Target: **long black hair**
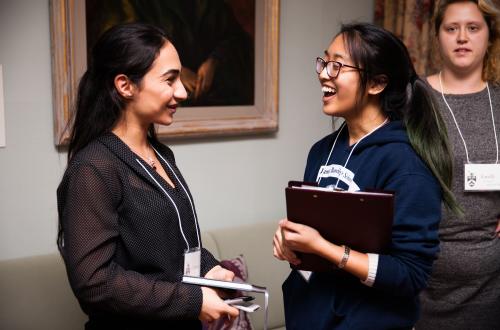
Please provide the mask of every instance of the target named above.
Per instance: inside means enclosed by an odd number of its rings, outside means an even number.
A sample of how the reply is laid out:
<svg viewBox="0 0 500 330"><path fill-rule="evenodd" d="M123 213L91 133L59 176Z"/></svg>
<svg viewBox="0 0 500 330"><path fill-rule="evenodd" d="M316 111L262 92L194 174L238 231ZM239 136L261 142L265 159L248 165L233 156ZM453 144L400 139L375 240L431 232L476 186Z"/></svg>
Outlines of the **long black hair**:
<svg viewBox="0 0 500 330"><path fill-rule="evenodd" d="M432 172L439 182L442 189L444 202L452 210L458 214L462 212L451 191L452 177L452 159L445 124L440 114L427 84L418 77L406 47L400 39L390 32L378 26L366 23L343 24L339 33L342 37L355 66L363 68L360 72L360 89L358 97L364 94L369 83L383 78L388 84L380 94L381 107L385 114L392 120L402 120L406 128L411 145Z"/></svg>
<svg viewBox="0 0 500 330"><path fill-rule="evenodd" d="M127 101L117 91L114 84L114 78L119 74L125 74L134 84L139 85L143 77L149 70L164 44L169 40L164 31L152 25L141 23L127 23L112 27L99 38L92 50L87 69L79 82L76 102L73 114L68 151L68 160L95 138L111 130L119 119ZM148 132L151 139L158 140L152 124Z"/></svg>

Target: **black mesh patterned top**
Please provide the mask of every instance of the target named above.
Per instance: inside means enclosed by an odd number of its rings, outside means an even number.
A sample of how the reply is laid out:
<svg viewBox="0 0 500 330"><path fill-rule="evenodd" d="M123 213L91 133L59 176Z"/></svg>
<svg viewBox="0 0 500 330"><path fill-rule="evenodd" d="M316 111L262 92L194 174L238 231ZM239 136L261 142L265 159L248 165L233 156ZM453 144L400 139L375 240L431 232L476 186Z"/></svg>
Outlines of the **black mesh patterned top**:
<svg viewBox="0 0 500 330"><path fill-rule="evenodd" d="M202 288L180 283L183 273L183 264L186 239L190 248L198 246L199 229L195 221L194 210L188 197L189 190L176 165L172 150L161 144L152 144L168 163L160 160L166 172L175 184L174 189L114 134L108 133L92 142L73 157L57 190L59 216L63 231L63 246L61 250L71 286L83 310L90 317L85 329L197 329L202 327L198 319L202 303ZM206 250L202 248L201 259L201 275L205 274L219 262Z"/></svg>

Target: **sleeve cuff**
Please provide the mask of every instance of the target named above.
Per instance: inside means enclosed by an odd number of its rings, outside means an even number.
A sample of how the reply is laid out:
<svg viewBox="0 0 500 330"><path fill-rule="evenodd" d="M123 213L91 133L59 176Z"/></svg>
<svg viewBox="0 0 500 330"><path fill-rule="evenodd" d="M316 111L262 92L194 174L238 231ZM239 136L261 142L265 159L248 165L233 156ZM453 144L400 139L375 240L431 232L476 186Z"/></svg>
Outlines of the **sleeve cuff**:
<svg viewBox="0 0 500 330"><path fill-rule="evenodd" d="M201 269L200 271L201 277L204 277L208 271L209 271L214 267L217 265L220 265L220 263L209 251L204 248L202 248L201 265Z"/></svg>
<svg viewBox="0 0 500 330"><path fill-rule="evenodd" d="M363 281L360 281L364 284L370 287L372 287L375 281L378 267L379 255L377 254L373 254L369 253L367 254L368 258L368 274L367 278Z"/></svg>

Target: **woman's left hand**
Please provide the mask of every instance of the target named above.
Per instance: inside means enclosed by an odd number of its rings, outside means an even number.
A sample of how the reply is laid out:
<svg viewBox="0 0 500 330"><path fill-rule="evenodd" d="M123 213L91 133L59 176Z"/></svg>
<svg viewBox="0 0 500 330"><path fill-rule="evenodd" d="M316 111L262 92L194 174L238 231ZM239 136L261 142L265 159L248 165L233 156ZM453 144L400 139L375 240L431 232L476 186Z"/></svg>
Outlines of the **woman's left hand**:
<svg viewBox="0 0 500 330"><path fill-rule="evenodd" d="M496 231L495 231L498 237L500 238L500 219L499 217L496 229Z"/></svg>
<svg viewBox="0 0 500 330"><path fill-rule="evenodd" d="M214 267L205 275L205 278L232 282L233 281L235 276L234 272L224 268L219 265L218 265ZM235 291L230 290L218 289L213 288L214 290L218 295L220 297L224 299L232 297Z"/></svg>
<svg viewBox="0 0 500 330"><path fill-rule="evenodd" d="M318 254L319 245L323 238L316 229L311 227L293 222L289 220L284 219L280 221L280 226L283 231L283 238L287 246L292 250L301 252L308 253Z"/></svg>
<svg viewBox="0 0 500 330"><path fill-rule="evenodd" d="M229 281L233 281L235 274L231 271L221 267L222 266L218 265L214 267L211 270L206 273L205 278L218 280Z"/></svg>

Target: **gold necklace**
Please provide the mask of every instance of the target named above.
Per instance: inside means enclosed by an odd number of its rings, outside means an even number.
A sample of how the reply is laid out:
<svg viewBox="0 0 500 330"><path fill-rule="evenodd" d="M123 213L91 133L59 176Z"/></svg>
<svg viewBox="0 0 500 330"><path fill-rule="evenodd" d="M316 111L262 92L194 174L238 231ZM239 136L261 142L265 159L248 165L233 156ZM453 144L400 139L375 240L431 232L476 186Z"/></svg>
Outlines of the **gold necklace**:
<svg viewBox="0 0 500 330"><path fill-rule="evenodd" d="M156 168L156 163L152 156L148 155L146 156L145 157L143 152L139 153L139 154L144 161L154 170L156 171L157 167Z"/></svg>
<svg viewBox="0 0 500 330"><path fill-rule="evenodd" d="M146 161L151 168L156 171L157 167L156 169L155 160L150 156L145 157L147 158Z"/></svg>

